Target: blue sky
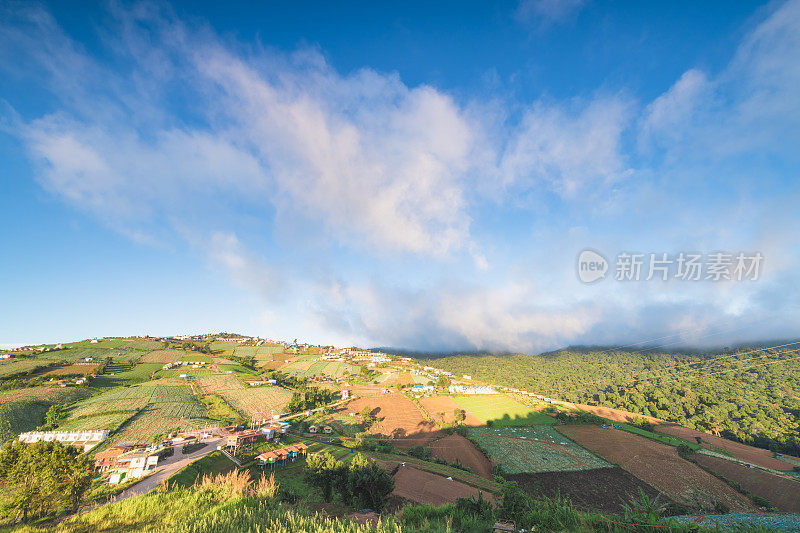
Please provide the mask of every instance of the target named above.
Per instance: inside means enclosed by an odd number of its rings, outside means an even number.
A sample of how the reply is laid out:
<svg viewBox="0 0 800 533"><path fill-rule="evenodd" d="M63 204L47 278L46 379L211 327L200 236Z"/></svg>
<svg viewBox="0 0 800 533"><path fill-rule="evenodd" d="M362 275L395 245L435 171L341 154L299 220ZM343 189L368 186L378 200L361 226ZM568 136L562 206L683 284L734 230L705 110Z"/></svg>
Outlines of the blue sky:
<svg viewBox="0 0 800 533"><path fill-rule="evenodd" d="M635 343L659 337L676 344L721 344L796 336L800 333L797 204L800 187L800 2L673 2L667 3L525 0L516 2L310 3L219 4L215 2L59 3L0 2L0 182L3 194L0 277L0 345L79 339L97 336L229 331L314 342L431 349L479 349L536 352L575 343ZM762 253L763 258L757 281L613 280L614 259L621 253ZM608 278L587 286L576 275L576 257L586 247L602 252L612 266Z"/></svg>

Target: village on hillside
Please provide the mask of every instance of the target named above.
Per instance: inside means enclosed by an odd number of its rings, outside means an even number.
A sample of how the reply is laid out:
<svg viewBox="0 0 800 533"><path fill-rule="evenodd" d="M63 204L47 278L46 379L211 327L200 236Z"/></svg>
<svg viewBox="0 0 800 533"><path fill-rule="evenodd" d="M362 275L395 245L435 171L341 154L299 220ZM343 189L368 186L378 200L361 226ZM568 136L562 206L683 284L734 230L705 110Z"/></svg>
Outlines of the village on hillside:
<svg viewBox="0 0 800 533"><path fill-rule="evenodd" d="M23 388L0 392L7 413L16 407L14 440L30 444L56 441L90 457L96 469L95 490L116 500L145 493L162 484L190 485L209 473L240 471L271 474L300 494L313 494L302 473L308 458L329 454L344 462L362 453L385 469L394 480L388 506L396 510L409 503L440 505L463 498L494 498L500 488L498 474L514 480L525 490L553 495L566 493L582 507L617 513L642 493L667 499L677 509L691 511L722 509L739 512L761 512L768 495L765 480L786 484L786 496L769 498L769 508L798 512L800 460L740 444L653 418L599 406L573 404L532 391L457 375L410 357L352 347L321 346L226 334L163 337L102 338L54 345L31 346L3 352L0 367L2 382L24 384ZM763 486L747 485L747 493L738 491L721 478L741 480L758 476ZM598 482L621 495L617 500L602 499L593 488ZM650 464L641 464L642 453L652 456ZM691 452L692 461L681 458Z"/></svg>

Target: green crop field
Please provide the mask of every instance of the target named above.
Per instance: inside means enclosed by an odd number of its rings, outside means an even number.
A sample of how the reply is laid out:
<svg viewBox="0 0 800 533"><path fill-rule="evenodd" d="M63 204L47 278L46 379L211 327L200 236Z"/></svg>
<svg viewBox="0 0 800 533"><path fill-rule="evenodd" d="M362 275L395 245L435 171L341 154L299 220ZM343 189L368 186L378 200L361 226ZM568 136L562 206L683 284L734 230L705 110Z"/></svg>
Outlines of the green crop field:
<svg viewBox="0 0 800 533"><path fill-rule="evenodd" d="M151 442L155 436L163 436L173 431L180 430L188 430L217 425L217 423L205 417L206 408L192 398L191 401L152 403L148 405L129 419L114 433L109 441L117 442L122 441L135 441L143 444Z"/></svg>
<svg viewBox="0 0 800 533"><path fill-rule="evenodd" d="M121 345L120 348L124 349L128 349L148 351L161 349L163 347L163 343L161 341L142 339L133 339L135 340L130 340Z"/></svg>
<svg viewBox="0 0 800 533"><path fill-rule="evenodd" d="M505 472L509 474L584 470L614 466L573 442L548 425L514 428L469 428L468 435L480 448L486 451L490 459L499 464Z"/></svg>
<svg viewBox="0 0 800 533"><path fill-rule="evenodd" d="M505 395L497 394L493 395L473 395L453 396L452 398L458 406L485 423L490 422L494 426L526 426L555 423L555 419L537 409L524 405Z"/></svg>
<svg viewBox="0 0 800 533"><path fill-rule="evenodd" d="M314 414L306 419L309 423L317 426L322 429L325 426L330 426L334 430L335 434L347 437L353 437L358 433L363 431L361 424L359 424L357 419L342 413L338 413L324 414L320 412Z"/></svg>
<svg viewBox="0 0 800 533"><path fill-rule="evenodd" d="M177 361L182 361L189 357L190 352L187 352L183 350L169 349L165 350L155 350L148 353L142 357L141 362L144 363L159 363L163 364L168 363L173 363ZM211 357L206 356L208 360Z"/></svg>
<svg viewBox="0 0 800 533"><path fill-rule="evenodd" d="M240 346L236 343L230 343L221 342L215 343L210 344L210 349L214 352L220 352L218 351L224 352L228 354L233 354L235 348Z"/></svg>
<svg viewBox="0 0 800 533"><path fill-rule="evenodd" d="M33 430L44 422L44 415L50 406L57 403L66 404L73 402L77 399L84 398L93 392L88 387L65 387L39 386L0 392L0 443L16 437L18 433Z"/></svg>
<svg viewBox="0 0 800 533"><path fill-rule="evenodd" d="M272 360L272 355L283 352L283 348L276 346L261 346L257 347L253 346L244 346L235 348L234 355L242 357L254 357L258 360Z"/></svg>
<svg viewBox="0 0 800 533"><path fill-rule="evenodd" d="M278 386L270 386L248 387L233 375L215 375L198 377L195 381L204 393L218 394L235 409L241 414L247 417L253 416L259 408L268 417L272 413L277 414L282 412L293 394L289 391Z"/></svg>
<svg viewBox="0 0 800 533"><path fill-rule="evenodd" d="M13 359L0 361L0 378L17 374L30 372L45 367L54 361L47 360L28 358L23 359Z"/></svg>
<svg viewBox="0 0 800 533"><path fill-rule="evenodd" d="M90 416L68 420L64 423L59 425L58 430L115 430L135 414L132 410L118 413L104 413L94 416Z"/></svg>
<svg viewBox="0 0 800 533"><path fill-rule="evenodd" d="M146 386L141 385L137 386L120 388L97 395L77 403L68 410L68 420L78 418L103 414L108 412L133 411L143 408L152 403L164 403L175 402L180 403L193 402L190 388L186 386Z"/></svg>
<svg viewBox="0 0 800 533"><path fill-rule="evenodd" d="M225 374L223 375L215 375L199 377L193 381L198 385L202 392L209 393L219 393L223 391L244 389L244 385L236 376L229 374Z"/></svg>
<svg viewBox="0 0 800 533"><path fill-rule="evenodd" d="M295 376L299 378L311 378L322 375L325 375L336 378L348 374L354 375L360 373L360 367L341 361L317 361L317 356L308 356L308 358L304 358L280 368L280 372L291 376Z"/></svg>
<svg viewBox="0 0 800 533"><path fill-rule="evenodd" d="M237 389L220 391L219 393L232 407L245 416L249 417L254 415L260 409L266 418L273 414L283 413L292 396L291 392L280 387L272 386L261 386L242 389Z"/></svg>

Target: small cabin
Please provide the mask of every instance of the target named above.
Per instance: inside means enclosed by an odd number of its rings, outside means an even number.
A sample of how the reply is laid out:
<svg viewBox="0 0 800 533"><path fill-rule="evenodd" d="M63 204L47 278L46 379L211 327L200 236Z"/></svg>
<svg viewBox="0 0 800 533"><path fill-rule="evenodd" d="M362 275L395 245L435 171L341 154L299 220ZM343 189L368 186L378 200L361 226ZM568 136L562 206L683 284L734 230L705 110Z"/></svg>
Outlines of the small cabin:
<svg viewBox="0 0 800 533"><path fill-rule="evenodd" d="M327 434L331 434L333 430L331 426L325 426L323 429L323 433Z"/></svg>
<svg viewBox="0 0 800 533"><path fill-rule="evenodd" d="M309 430L310 433L317 433L319 428L315 425L311 425L308 430Z"/></svg>

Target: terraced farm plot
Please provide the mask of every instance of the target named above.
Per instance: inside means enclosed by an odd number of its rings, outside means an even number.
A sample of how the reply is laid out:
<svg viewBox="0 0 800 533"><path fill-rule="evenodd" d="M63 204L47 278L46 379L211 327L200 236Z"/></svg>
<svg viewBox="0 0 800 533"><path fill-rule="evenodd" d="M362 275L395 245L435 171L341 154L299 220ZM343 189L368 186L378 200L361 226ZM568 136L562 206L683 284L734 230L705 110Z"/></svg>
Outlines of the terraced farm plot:
<svg viewBox="0 0 800 533"><path fill-rule="evenodd" d="M243 346L239 347L236 347L233 354L240 357L253 357L260 361L263 360L271 361L274 354L278 354L283 352L283 346Z"/></svg>
<svg viewBox="0 0 800 533"><path fill-rule="evenodd" d="M68 411L68 419L72 419L101 414L111 411L132 411L142 408L151 403L179 403L194 402L189 387L183 386L135 386L117 389L92 397L77 403Z"/></svg>
<svg viewBox="0 0 800 533"><path fill-rule="evenodd" d="M132 410L118 413L106 413L80 418L72 419L58 426L58 430L115 430L135 414Z"/></svg>
<svg viewBox="0 0 800 533"><path fill-rule="evenodd" d="M448 503L453 503L459 498L478 498L481 492L480 490L467 484L406 465L407 466L399 466L393 477L395 485L392 495L414 502L438 506ZM483 498L493 502L495 498L484 493Z"/></svg>
<svg viewBox="0 0 800 533"><path fill-rule="evenodd" d="M210 349L214 352L222 351L229 355L233 354L234 350L239 347L239 343L232 343L221 342L215 343L210 344Z"/></svg>
<svg viewBox="0 0 800 533"><path fill-rule="evenodd" d="M610 467L611 464L576 444L556 431L549 425L520 428L469 428L468 433L469 438L477 443L479 447L486 451L492 461L500 465L506 473L513 474L558 471L574 471Z"/></svg>
<svg viewBox="0 0 800 533"><path fill-rule="evenodd" d="M45 367L53 362L52 360L45 360L39 359L26 358L22 359L5 360L0 362L0 378L16 374L34 371Z"/></svg>
<svg viewBox="0 0 800 533"><path fill-rule="evenodd" d="M692 457L699 463L712 471L730 481L738 483L741 487L751 493L766 499L781 512L800 513L800 482L795 478L778 475L756 468L748 468L733 461L698 453Z"/></svg>
<svg viewBox="0 0 800 533"><path fill-rule="evenodd" d="M326 415L317 412L307 419L309 423L317 426L321 428L329 425L333 430L335 434L349 437L353 437L363 430L357 419L340 412L336 412Z"/></svg>
<svg viewBox="0 0 800 533"><path fill-rule="evenodd" d="M795 464L775 457L773 453L768 450L757 448L718 437L699 431L679 426L657 426L654 431L661 433L678 437L694 443L698 437L704 442L702 446L712 449L716 447L727 451L738 459L770 469L784 471L790 471L794 469Z"/></svg>
<svg viewBox="0 0 800 533"><path fill-rule="evenodd" d="M78 361L90 358L98 362L108 357L114 357L116 362L124 361L131 362L137 360L147 352L143 351L114 349L106 349L95 347L81 347L42 353L39 357L40 359L74 361Z"/></svg>
<svg viewBox="0 0 800 533"><path fill-rule="evenodd" d="M468 426L481 426L485 423L466 412L448 396L432 396L420 398L419 402L422 407L427 413L429 417L438 422L451 423L455 421L455 411L458 410L465 413L465 418L462 422Z"/></svg>
<svg viewBox="0 0 800 533"><path fill-rule="evenodd" d="M329 363L325 369L324 373L334 378L341 377L348 374L351 375L355 375L359 374L361 370L360 367L344 362L334 361Z"/></svg>
<svg viewBox="0 0 800 533"><path fill-rule="evenodd" d="M521 404L509 396L498 394L493 395L464 395L452 397L458 406L484 423L491 421L493 426L528 426L555 423L555 419L537 409Z"/></svg>
<svg viewBox="0 0 800 533"><path fill-rule="evenodd" d="M348 374L354 375L360 373L360 367L345 362L335 361L299 360L285 365L280 368L280 372L291 376L295 376L299 378L311 378L322 375L325 375L336 378ZM308 356L316 359L318 356Z"/></svg>
<svg viewBox="0 0 800 533"><path fill-rule="evenodd" d="M431 443L430 448L432 457L444 459L451 463L459 462L470 469L471 472L487 479L493 479L491 462L475 446L470 440L458 434L454 434L446 436Z"/></svg>
<svg viewBox="0 0 800 533"><path fill-rule="evenodd" d="M159 435L164 435L175 430L186 430L197 429L208 426L213 426L217 423L205 417L206 409L200 404L192 399L192 402L166 402L149 404L143 409L128 420L109 440L114 442L127 441L135 441L141 443L147 443L152 442L153 438Z"/></svg>
<svg viewBox="0 0 800 533"><path fill-rule="evenodd" d="M56 377L60 376L79 375L87 375L97 370L99 363L77 363L53 369L46 372L42 375Z"/></svg>
<svg viewBox="0 0 800 533"><path fill-rule="evenodd" d="M244 389L245 385L237 378L234 375L227 374L223 375L204 376L193 381L198 385L202 392L209 393L220 393L223 391Z"/></svg>
<svg viewBox="0 0 800 533"><path fill-rule="evenodd" d="M585 447L606 459L617 464L638 478L666 494L675 501L697 509L712 509L720 501L733 512L744 512L756 510L752 503L723 481L704 471L700 467L681 458L678 454L676 448L621 430L591 425L567 425L558 426L558 430Z"/></svg>
<svg viewBox="0 0 800 533"><path fill-rule="evenodd" d="M148 351L161 349L163 347L163 343L160 341L144 339L134 339L126 342L118 347L125 350L133 350Z"/></svg>
<svg viewBox="0 0 800 533"><path fill-rule="evenodd" d="M384 435L394 440L398 448L405 449L418 445L425 445L435 438L436 427L425 419L420 411L414 403L403 395L395 393L374 396L358 398L344 406L340 411L346 414L350 412L361 413L365 407L369 407L373 414L377 419L370 428L371 433Z"/></svg>
<svg viewBox="0 0 800 533"><path fill-rule="evenodd" d="M669 503L668 499L661 493L623 469L618 467L614 467L571 472L545 472L533 474L515 474L507 476L509 480L517 482L521 488L535 497L546 496L552 498L569 496L570 501L576 508L591 511L600 511L622 515L627 507L641 500L640 491L642 491L652 500L658 497L661 504Z"/></svg>
<svg viewBox="0 0 800 533"><path fill-rule="evenodd" d="M145 363L159 363L164 364L169 363L173 363L177 361L182 361L190 357L190 353L183 350L169 349L167 350L155 350L146 354L141 358L140 362Z"/></svg>
<svg viewBox="0 0 800 533"><path fill-rule="evenodd" d="M264 386L260 387L253 387L245 389L221 391L219 394L235 409L244 415L250 417L254 415L259 411L269 418L271 414L276 414L283 413L292 396L291 392L285 389L274 386Z"/></svg>
<svg viewBox="0 0 800 533"><path fill-rule="evenodd" d="M91 394L91 390L85 387L64 387L48 385L33 387L0 392L0 404L18 401L40 401L52 403L69 403L77 399L86 397Z"/></svg>
<svg viewBox="0 0 800 533"><path fill-rule="evenodd" d="M215 375L200 377L195 380L202 392L219 394L235 409L244 416L250 417L260 410L268 418L272 413L277 414L283 412L286 406L291 399L292 393L280 387L274 386L247 387L233 375Z"/></svg>

